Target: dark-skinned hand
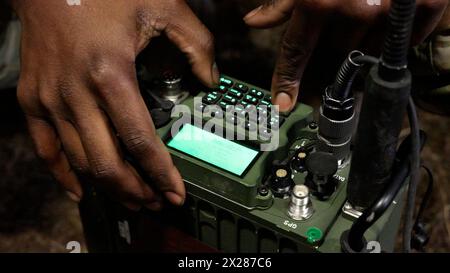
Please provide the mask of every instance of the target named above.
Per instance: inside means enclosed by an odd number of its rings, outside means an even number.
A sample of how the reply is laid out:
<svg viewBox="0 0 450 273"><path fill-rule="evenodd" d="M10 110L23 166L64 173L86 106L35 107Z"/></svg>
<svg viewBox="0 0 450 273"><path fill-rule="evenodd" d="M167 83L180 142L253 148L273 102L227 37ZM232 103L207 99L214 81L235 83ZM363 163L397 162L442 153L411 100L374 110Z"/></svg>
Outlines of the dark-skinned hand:
<svg viewBox="0 0 450 273"><path fill-rule="evenodd" d="M157 135L149 113L139 91L135 69L135 58L155 36L165 35L188 57L193 72L205 85L212 86L218 83L219 73L214 63L213 39L209 32L193 13L184 0L81 0L79 5L68 5L78 1L64 0L11 0L11 4L22 22L21 73L18 89L18 99L25 113L31 135L34 141L38 155L45 160L54 176L68 191L74 200L80 200L83 194L80 181L86 179L133 210L145 207L155 210L160 209L163 198L176 205L181 205L185 198L185 188L181 177L163 143ZM148 186L133 167L123 159L125 152L131 155L154 184Z"/></svg>
<svg viewBox="0 0 450 273"><path fill-rule="evenodd" d="M279 105L281 111L288 111L293 108L297 100L301 79L313 52L317 47L332 52L349 52L355 49L363 49L366 53L370 53L377 49L381 48L385 30L385 23L392 0L381 0L379 5L369 5L378 2L373 0L271 0L247 14L244 20L250 26L257 28L269 28L288 22L287 29L282 42L278 59L272 81L272 96L275 104ZM448 0L417 0L417 11L412 41L413 46L426 38L435 28L439 22L449 2ZM324 40L322 35L328 35Z"/></svg>

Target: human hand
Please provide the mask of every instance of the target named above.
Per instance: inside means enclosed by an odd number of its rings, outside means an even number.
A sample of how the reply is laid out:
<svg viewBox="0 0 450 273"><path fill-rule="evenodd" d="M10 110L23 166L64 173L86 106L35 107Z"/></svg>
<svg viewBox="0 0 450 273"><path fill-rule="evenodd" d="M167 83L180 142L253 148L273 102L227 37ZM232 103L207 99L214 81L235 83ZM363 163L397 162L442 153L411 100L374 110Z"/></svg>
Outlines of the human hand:
<svg viewBox="0 0 450 273"><path fill-rule="evenodd" d="M45 160L56 179L65 187L73 198L78 200L83 196L79 178L85 178L130 208L136 210L144 206L150 209L160 209L163 196L177 206L184 202L185 192L183 181L163 143L157 135L149 113L139 91L135 69L135 58L154 37L164 34L187 56L193 71L204 84L211 86L217 85L219 73L214 63L213 39L208 30L201 23L183 0L135 0L81 1L79 5L68 5L67 1L53 0L42 1L32 0L11 0L12 5L22 22L21 74L18 89L18 99L25 113L31 135L34 141L38 155ZM124 158L124 152L129 153L154 183L150 187ZM120 148L122 141L125 151Z"/></svg>
<svg viewBox="0 0 450 273"><path fill-rule="evenodd" d="M248 25L258 28L268 28L279 25L288 21L288 26L282 42L280 51L272 82L272 96L275 104L279 105L281 111L290 111L296 103L302 76L314 50L319 47L327 50L347 53L355 49L361 49L369 53L381 47L384 38L385 24L389 9L391 0L382 0L380 5L369 5L369 1L361 0L271 0L248 14L244 19ZM412 40L412 44L417 44L433 31L444 12L449 2L448 0L417 0L417 11ZM323 35L330 36L323 39Z"/></svg>

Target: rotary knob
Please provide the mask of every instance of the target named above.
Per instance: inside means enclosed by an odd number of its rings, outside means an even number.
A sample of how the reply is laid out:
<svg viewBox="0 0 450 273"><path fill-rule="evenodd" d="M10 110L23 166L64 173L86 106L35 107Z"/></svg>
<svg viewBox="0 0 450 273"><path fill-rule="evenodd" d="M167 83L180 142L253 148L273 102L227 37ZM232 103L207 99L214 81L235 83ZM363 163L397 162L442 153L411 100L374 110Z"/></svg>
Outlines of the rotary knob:
<svg viewBox="0 0 450 273"><path fill-rule="evenodd" d="M309 187L311 194L318 198L320 200L327 200L333 194L336 189L337 181L334 176L338 169L338 160L332 154L323 152L316 152L309 155L306 160L306 168L308 173L305 180L305 185Z"/></svg>
<svg viewBox="0 0 450 273"><path fill-rule="evenodd" d="M183 101L183 100L190 94L182 89L182 77L179 75L171 71L167 71L163 73L159 88L159 95L166 100L170 101L177 105Z"/></svg>
<svg viewBox="0 0 450 273"><path fill-rule="evenodd" d="M271 189L275 197L284 198L289 197L290 192L295 183L294 182L292 176L292 172L288 164L283 164L278 162L274 162L272 169L272 174L270 183Z"/></svg>

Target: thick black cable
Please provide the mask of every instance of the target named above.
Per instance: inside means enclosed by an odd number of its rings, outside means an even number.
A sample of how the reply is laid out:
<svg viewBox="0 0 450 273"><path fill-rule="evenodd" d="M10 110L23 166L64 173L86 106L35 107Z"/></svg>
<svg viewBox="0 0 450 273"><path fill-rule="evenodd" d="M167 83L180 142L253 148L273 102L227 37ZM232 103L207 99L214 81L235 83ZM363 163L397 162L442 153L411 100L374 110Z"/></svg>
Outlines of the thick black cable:
<svg viewBox="0 0 450 273"><path fill-rule="evenodd" d="M374 65L379 63L379 59L373 56L365 55L359 51L352 51L342 65L338 73L335 81L333 87L331 94L330 94L332 98L340 101L344 101L349 98L351 89L354 79L360 70L364 65L369 64ZM355 57L355 55L359 55Z"/></svg>
<svg viewBox="0 0 450 273"><path fill-rule="evenodd" d="M410 174L410 163L412 155L411 146L413 136L410 136L404 140L398 149L392 174L390 181L380 197L369 207L362 214L354 223L348 232L343 239L347 241L346 244L350 249L346 249L345 251L350 251L359 252L363 250L365 242L364 238L364 234L384 213L392 203L392 202L397 195L399 191L405 184ZM425 133L420 133L420 149L425 145Z"/></svg>
<svg viewBox="0 0 450 273"><path fill-rule="evenodd" d="M417 191L418 180L418 176L420 168L420 131L416 108L414 102L410 97L408 107L408 117L411 129L411 152L410 167L411 171L410 180L408 191L405 218L403 237L403 244L404 252L409 253L411 250L411 238L413 230L414 220L415 203L415 199Z"/></svg>
<svg viewBox="0 0 450 273"><path fill-rule="evenodd" d="M416 6L416 0L393 0L390 7L388 24L387 25L387 33L385 37L383 49L381 57L381 62L378 68L379 74L382 79L386 81L395 82L402 79L404 77L407 70L407 57L409 50L411 37L414 21Z"/></svg>
<svg viewBox="0 0 450 273"><path fill-rule="evenodd" d="M356 63L361 64L370 64L374 65L379 63L379 59L373 56L367 55L362 55L364 56L359 56L353 59Z"/></svg>
<svg viewBox="0 0 450 273"><path fill-rule="evenodd" d="M425 170L428 176L427 183L428 183L427 188L422 198L416 218L414 225L411 243L411 247L416 250L421 252L425 252L425 247L429 240L429 236L427 233L426 228L424 222L422 218L424 212L428 205L431 198L433 188L434 184L434 180L433 175L430 169L423 165L421 167Z"/></svg>
<svg viewBox="0 0 450 273"><path fill-rule="evenodd" d="M424 165L420 166L426 171L428 178L428 185L423 197L422 198L421 204L419 208L418 212L416 216L416 220L414 226L414 227L418 226L419 223L423 217L423 214L431 199L432 192L434 185L434 180L433 175L430 169Z"/></svg>

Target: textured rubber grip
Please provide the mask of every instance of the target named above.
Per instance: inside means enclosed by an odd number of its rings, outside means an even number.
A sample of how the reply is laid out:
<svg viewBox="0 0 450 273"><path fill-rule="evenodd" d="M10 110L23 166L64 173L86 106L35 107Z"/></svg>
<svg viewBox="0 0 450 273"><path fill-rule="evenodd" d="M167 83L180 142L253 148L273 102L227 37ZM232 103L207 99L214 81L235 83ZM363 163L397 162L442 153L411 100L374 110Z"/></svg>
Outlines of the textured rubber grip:
<svg viewBox="0 0 450 273"><path fill-rule="evenodd" d="M327 139L333 143L337 143L336 141L349 139L348 138L352 135L355 123L355 113L349 119L342 121L338 121L330 119L324 116L322 108L320 109L319 126L319 133L322 137Z"/></svg>

